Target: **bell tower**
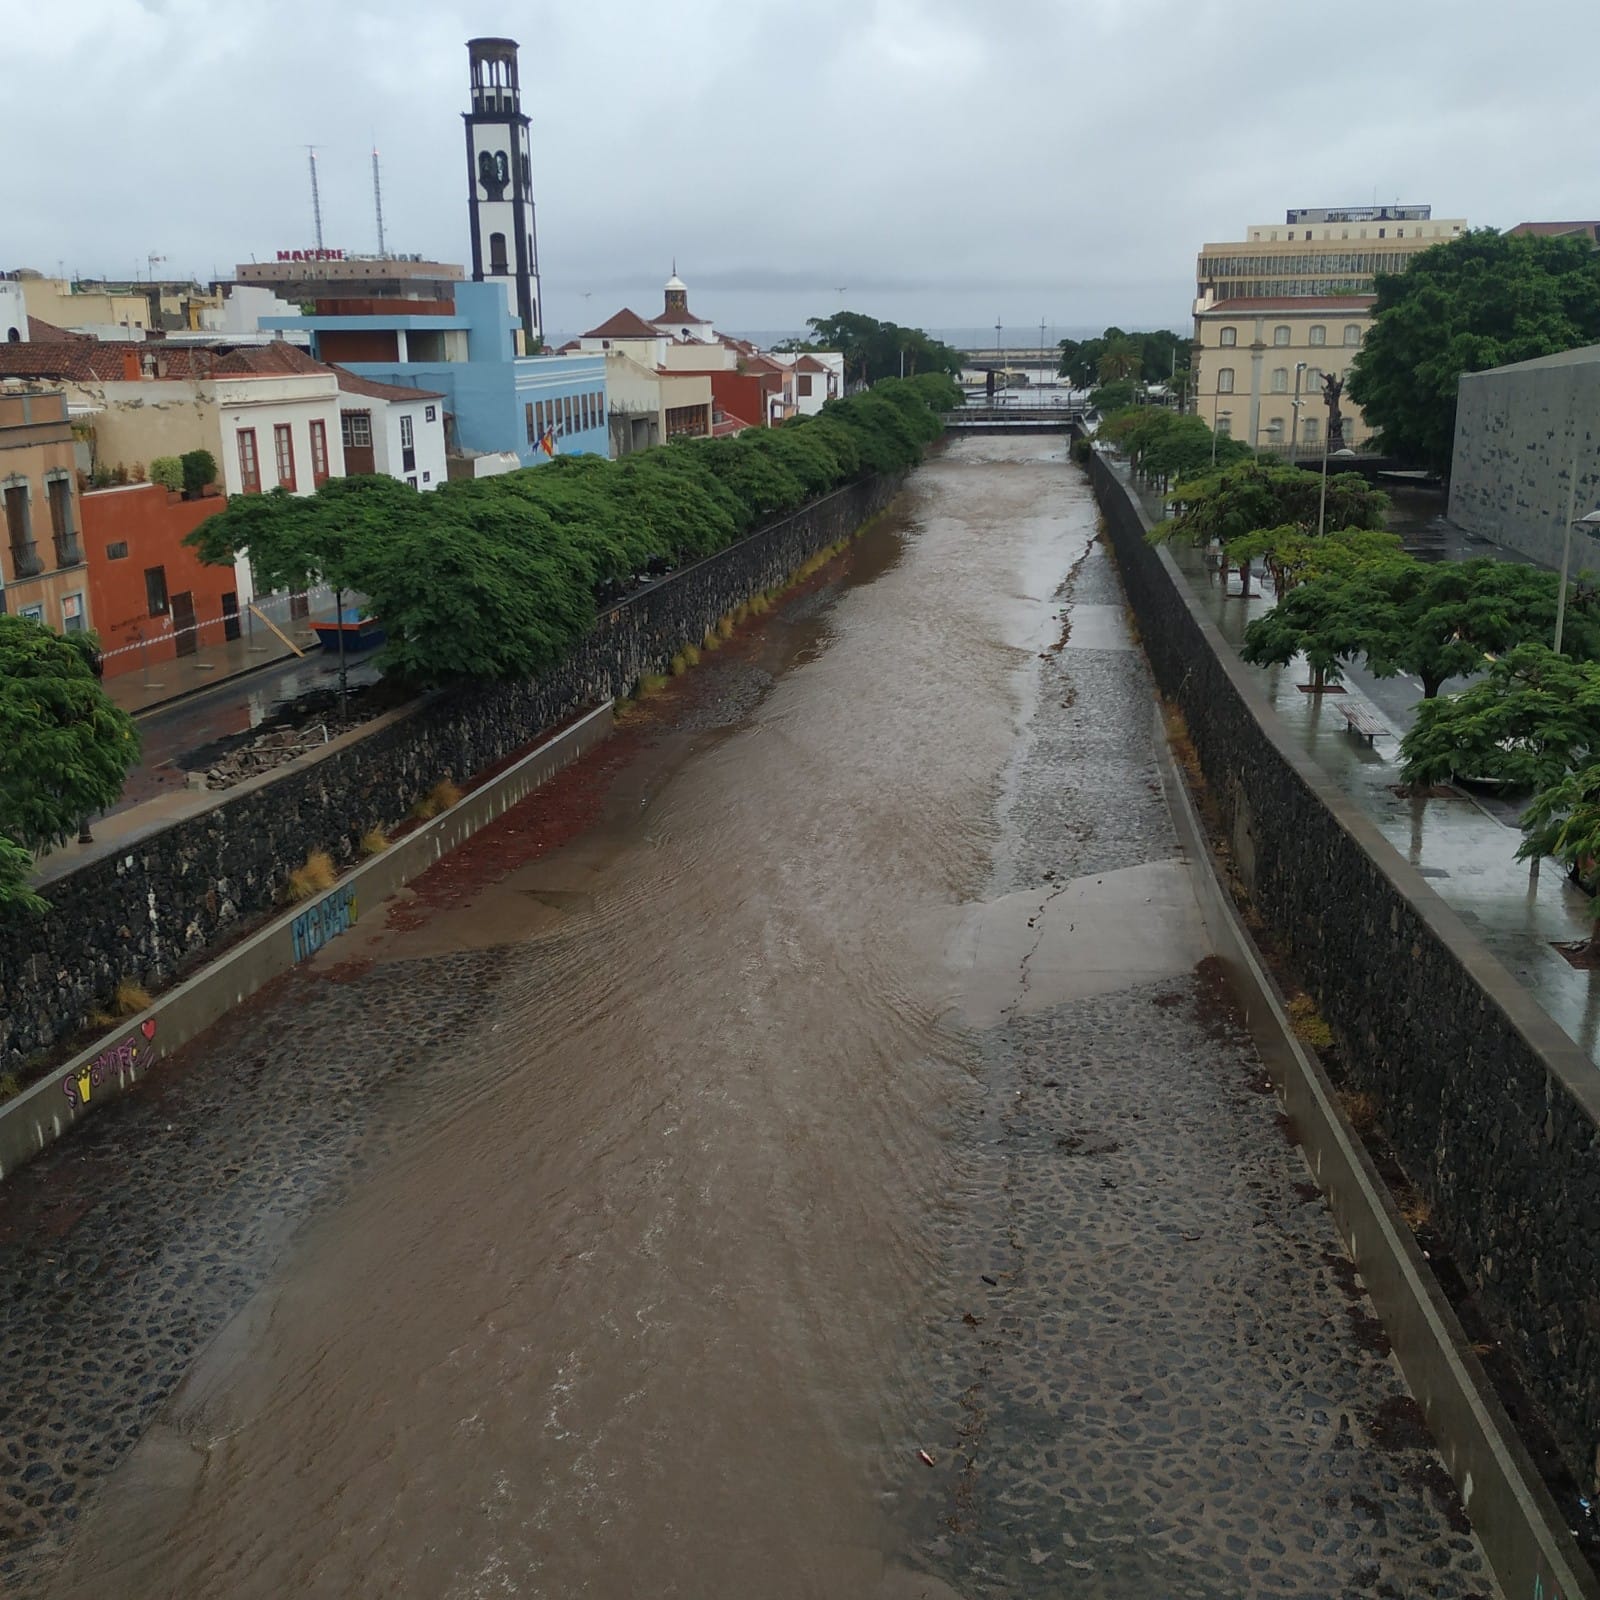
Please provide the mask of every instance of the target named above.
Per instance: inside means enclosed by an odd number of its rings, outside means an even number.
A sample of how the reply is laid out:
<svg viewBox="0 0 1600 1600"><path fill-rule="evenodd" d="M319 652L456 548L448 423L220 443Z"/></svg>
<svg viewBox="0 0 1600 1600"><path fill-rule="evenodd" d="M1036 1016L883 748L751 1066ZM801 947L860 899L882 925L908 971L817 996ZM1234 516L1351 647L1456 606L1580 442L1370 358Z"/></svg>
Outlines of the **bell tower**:
<svg viewBox="0 0 1600 1600"><path fill-rule="evenodd" d="M503 38L479 38L468 41L471 79L471 110L464 114L468 160L473 280L502 283L510 312L521 319L518 353L530 352L542 331L529 124L521 108L516 41Z"/></svg>

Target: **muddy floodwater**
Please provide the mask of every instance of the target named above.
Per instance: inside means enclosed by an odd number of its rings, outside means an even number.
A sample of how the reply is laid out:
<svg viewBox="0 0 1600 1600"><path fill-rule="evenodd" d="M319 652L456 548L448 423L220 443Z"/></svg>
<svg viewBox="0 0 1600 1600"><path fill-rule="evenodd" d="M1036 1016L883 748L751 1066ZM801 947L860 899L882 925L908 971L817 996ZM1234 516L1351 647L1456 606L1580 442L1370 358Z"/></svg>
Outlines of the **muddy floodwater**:
<svg viewBox="0 0 1600 1600"><path fill-rule="evenodd" d="M244 1011L0 1190L0 1589L54 1599L548 1596L908 1600L990 1596L1495 1595L1492 1580L1218 977L1159 783L1152 697L1084 480L1054 439L963 439L916 473L899 503L830 569L626 719L614 740Z"/></svg>

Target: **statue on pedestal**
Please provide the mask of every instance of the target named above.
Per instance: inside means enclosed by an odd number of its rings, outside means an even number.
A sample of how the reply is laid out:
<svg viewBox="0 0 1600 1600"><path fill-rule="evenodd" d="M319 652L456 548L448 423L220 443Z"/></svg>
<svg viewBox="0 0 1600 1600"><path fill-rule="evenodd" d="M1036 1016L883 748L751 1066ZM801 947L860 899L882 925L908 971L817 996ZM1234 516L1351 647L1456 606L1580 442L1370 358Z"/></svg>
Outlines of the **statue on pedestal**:
<svg viewBox="0 0 1600 1600"><path fill-rule="evenodd" d="M1326 441L1328 454L1345 447L1342 416L1339 403L1344 384L1341 378L1333 374L1326 374L1323 378L1324 395L1328 410Z"/></svg>

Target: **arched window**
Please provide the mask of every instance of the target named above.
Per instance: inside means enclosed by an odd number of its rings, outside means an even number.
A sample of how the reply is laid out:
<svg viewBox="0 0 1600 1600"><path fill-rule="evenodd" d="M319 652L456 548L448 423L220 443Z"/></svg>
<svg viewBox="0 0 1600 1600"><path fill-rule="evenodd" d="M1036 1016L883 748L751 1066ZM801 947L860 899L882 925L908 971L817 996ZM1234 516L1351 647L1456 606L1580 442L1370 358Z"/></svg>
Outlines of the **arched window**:
<svg viewBox="0 0 1600 1600"><path fill-rule="evenodd" d="M1237 342L1237 331L1235 327L1225 326L1220 329L1219 342L1222 347L1234 347Z"/></svg>
<svg viewBox="0 0 1600 1600"><path fill-rule="evenodd" d="M1326 343L1326 328L1322 325L1313 325L1309 330L1309 345L1323 347Z"/></svg>
<svg viewBox="0 0 1600 1600"><path fill-rule="evenodd" d="M1356 324L1349 324L1344 327L1343 341L1346 346L1359 346L1361 342L1361 327Z"/></svg>
<svg viewBox="0 0 1600 1600"><path fill-rule="evenodd" d="M1275 393L1286 393L1288 388L1288 370L1281 367L1273 370L1271 377L1271 390Z"/></svg>
<svg viewBox="0 0 1600 1600"><path fill-rule="evenodd" d="M1309 393L1321 389L1323 382L1323 370L1319 367L1312 366L1307 369L1304 379L1304 386Z"/></svg>
<svg viewBox="0 0 1600 1600"><path fill-rule="evenodd" d="M7 335L7 342L13 343L17 343L21 342L21 334L19 329L13 326L8 328Z"/></svg>
<svg viewBox="0 0 1600 1600"><path fill-rule="evenodd" d="M1274 345L1280 347L1289 345L1291 341L1290 328L1286 325L1279 325L1274 328L1273 341Z"/></svg>
<svg viewBox="0 0 1600 1600"><path fill-rule="evenodd" d="M498 231L490 234L490 260L489 273L493 276L508 276L508 267L506 249L506 236Z"/></svg>
<svg viewBox="0 0 1600 1600"><path fill-rule="evenodd" d="M1217 378L1217 393L1230 394L1234 392L1234 369L1225 367L1218 370Z"/></svg>

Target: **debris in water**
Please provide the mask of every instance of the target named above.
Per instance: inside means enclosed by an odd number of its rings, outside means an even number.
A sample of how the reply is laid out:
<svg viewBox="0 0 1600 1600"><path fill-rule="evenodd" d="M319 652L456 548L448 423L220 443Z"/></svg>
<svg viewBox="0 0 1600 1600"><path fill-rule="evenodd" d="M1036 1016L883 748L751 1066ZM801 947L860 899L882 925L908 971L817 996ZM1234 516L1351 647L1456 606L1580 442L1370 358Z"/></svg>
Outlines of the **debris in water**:
<svg viewBox="0 0 1600 1600"><path fill-rule="evenodd" d="M980 1275L983 1282L991 1286L998 1286L997 1279L987 1274Z"/></svg>
<svg viewBox="0 0 1600 1600"><path fill-rule="evenodd" d="M929 1452L924 1449L919 1449L917 1453L920 1460L927 1466L931 1468L935 1465L935 1459Z"/></svg>

